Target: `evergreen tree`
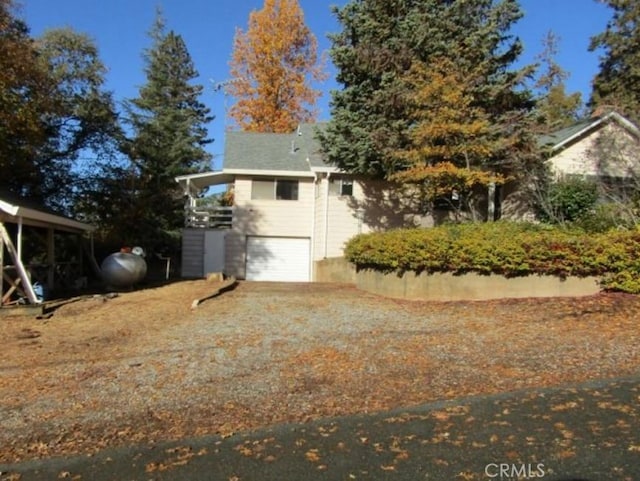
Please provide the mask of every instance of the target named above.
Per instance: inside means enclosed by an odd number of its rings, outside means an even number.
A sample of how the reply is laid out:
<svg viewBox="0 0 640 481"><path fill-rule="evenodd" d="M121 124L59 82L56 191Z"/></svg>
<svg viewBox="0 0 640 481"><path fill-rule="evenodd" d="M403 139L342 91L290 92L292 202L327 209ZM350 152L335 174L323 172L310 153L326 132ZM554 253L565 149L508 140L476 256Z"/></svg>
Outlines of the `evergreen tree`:
<svg viewBox="0 0 640 481"><path fill-rule="evenodd" d="M593 37L590 46L591 51L602 49L603 54L600 60L600 68L594 80L590 108L595 109L601 106L614 108L636 122L640 122L640 50L638 46L640 42L640 3L636 0L599 0L608 5L613 11L612 19L608 23L605 31Z"/></svg>
<svg viewBox="0 0 640 481"><path fill-rule="evenodd" d="M581 93L577 92L570 94L566 92L565 80L570 76L555 60L558 50L558 37L552 32L548 32L543 41L543 50L538 57L542 69L533 87L538 92L535 113L536 120L535 125L537 133L549 133L571 125L579 119L582 105Z"/></svg>
<svg viewBox="0 0 640 481"><path fill-rule="evenodd" d="M36 40L30 37L27 25L15 16L11 0L0 0L0 164L3 174L0 178L0 189L42 201L53 207L69 209L75 179L71 169L77 165L79 153L85 149L101 150L107 139L117 135L118 129L110 94L102 90L105 69L99 59L97 49L90 39L69 29L51 30Z"/></svg>
<svg viewBox="0 0 640 481"><path fill-rule="evenodd" d="M313 121L316 117L314 105L320 93L309 85L310 80L322 80L324 76L317 61L317 44L316 39L304 22L303 13L297 0L265 0L263 8L250 14L248 31L237 30L230 67L232 79L227 84L227 92L237 99L228 114L242 130L258 132L292 132L299 123Z"/></svg>
<svg viewBox="0 0 640 481"><path fill-rule="evenodd" d="M442 66L455 66L451 80L467 72L474 73L459 94L460 105L454 97L447 108L460 111L446 120L450 132L465 130L465 114L480 121L483 127L473 135L447 135L440 140L446 145L452 142L467 152L482 152L482 156L475 156L476 167L498 171L512 171L531 159L532 145L525 120L533 104L530 93L521 86L532 69L510 70L522 49L520 42L511 38L507 32L522 14L516 0L491 1L487 0L427 0L419 2L408 0L353 0L336 12L343 31L332 36L331 56L338 70L337 80L344 86L342 90L332 92L332 118L325 132L319 134L319 139L330 162L348 171L386 178L417 163L426 165L445 160L442 156L424 155L425 136L416 133L416 129L434 130L438 121L428 112L441 108L442 99L426 92L415 94L421 89L430 89L430 76L447 75ZM460 156L448 160L460 163Z"/></svg>
<svg viewBox="0 0 640 481"><path fill-rule="evenodd" d="M138 97L129 101L127 105L128 119L133 132L133 137L124 143L123 150L131 159L136 174L135 188L136 206L127 206L128 212L119 224L119 228L128 233L129 239L137 233L135 241L145 244L148 249L167 248L166 244L171 242L169 236L184 224L182 196L174 179L178 175L208 170L212 156L204 148L211 140L207 138L207 123L213 119L209 114L209 109L198 100L204 87L191 83L198 75L182 37L171 30L166 34L162 18L159 13L151 33L152 45L145 53L147 83L141 87Z"/></svg>

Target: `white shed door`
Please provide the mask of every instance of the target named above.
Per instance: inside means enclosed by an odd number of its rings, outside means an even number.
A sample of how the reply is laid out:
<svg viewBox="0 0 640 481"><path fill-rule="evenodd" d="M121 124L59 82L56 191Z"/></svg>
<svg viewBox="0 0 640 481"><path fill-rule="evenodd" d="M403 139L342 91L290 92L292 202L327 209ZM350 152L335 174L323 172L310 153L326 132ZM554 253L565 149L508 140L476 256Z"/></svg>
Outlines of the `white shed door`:
<svg viewBox="0 0 640 481"><path fill-rule="evenodd" d="M246 274L246 279L254 281L279 281L306 282L310 280L310 240L306 238L249 237L247 241Z"/></svg>

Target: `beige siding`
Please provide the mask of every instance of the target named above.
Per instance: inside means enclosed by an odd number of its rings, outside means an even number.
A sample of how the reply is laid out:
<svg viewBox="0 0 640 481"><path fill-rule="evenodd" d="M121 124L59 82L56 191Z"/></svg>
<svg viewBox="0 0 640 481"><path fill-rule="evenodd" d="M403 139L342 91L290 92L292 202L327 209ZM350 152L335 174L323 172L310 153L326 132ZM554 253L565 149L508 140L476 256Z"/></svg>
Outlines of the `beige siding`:
<svg viewBox="0 0 640 481"><path fill-rule="evenodd" d="M622 177L632 175L630 171L632 167L637 169L639 159L638 154L638 142L628 131L616 123L609 123L604 127L581 139L569 146L549 160L553 171L560 176L564 174L595 176L611 176Z"/></svg>
<svg viewBox="0 0 640 481"><path fill-rule="evenodd" d="M280 200L251 200L251 190L252 178L238 176L234 184L234 198L235 202L234 211L233 227L226 239L226 272L239 278L245 278L246 250L246 237L252 235L282 237L297 237L312 238L313 210L315 199L313 178L307 178L299 179L298 201Z"/></svg>
<svg viewBox="0 0 640 481"><path fill-rule="evenodd" d="M315 198L314 225L314 231L312 241L312 261L324 258L324 247L325 225L325 210L326 188L327 184L326 179L319 179L314 194ZM315 276L315 271L311 274Z"/></svg>
<svg viewBox="0 0 640 481"><path fill-rule="evenodd" d="M340 196L329 194L327 199L327 190L328 180L324 177L319 184L319 195L317 200L316 217L316 224L314 260L342 256L345 243L351 238L359 233L365 233L373 231L381 231L401 227L407 227L422 224L424 219L417 215L418 206L409 201L405 195L394 189L389 183L366 181L354 181L353 196Z"/></svg>
<svg viewBox="0 0 640 481"><path fill-rule="evenodd" d="M344 244L352 237L359 233L369 231L370 227L363 222L358 216L363 217L359 212L359 205L358 200L362 200L363 196L361 187L358 183L354 183L353 190L353 197L345 196L329 195L328 200L328 210L327 223L328 227L326 237L326 249L323 249L320 256L316 256L316 260L331 257L338 257L343 255ZM326 185L327 180L323 179Z"/></svg>
<svg viewBox="0 0 640 481"><path fill-rule="evenodd" d="M312 178L299 179L299 195L297 201L287 200L251 200L251 178L245 177L238 177L235 182L235 194L234 230L250 235L293 237L310 237L312 233L312 213L314 198L314 186Z"/></svg>

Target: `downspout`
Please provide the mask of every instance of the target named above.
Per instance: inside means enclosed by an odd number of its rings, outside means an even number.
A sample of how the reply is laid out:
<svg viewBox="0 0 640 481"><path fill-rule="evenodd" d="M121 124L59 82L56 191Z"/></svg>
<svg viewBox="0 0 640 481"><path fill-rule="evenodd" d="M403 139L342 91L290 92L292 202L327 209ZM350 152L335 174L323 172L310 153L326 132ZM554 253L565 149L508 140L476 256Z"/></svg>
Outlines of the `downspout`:
<svg viewBox="0 0 640 481"><path fill-rule="evenodd" d="M316 203L318 191L318 182L319 178L317 172L313 172L314 176L314 190L312 202L311 230L310 249L310 280L313 281L315 280L315 254L316 220ZM310 163L309 157L306 162Z"/></svg>
<svg viewBox="0 0 640 481"><path fill-rule="evenodd" d="M324 258L327 259L328 249L328 233L329 211L329 199L330 179L331 173L327 172L326 180L325 199L325 213L324 211L325 216L324 235Z"/></svg>

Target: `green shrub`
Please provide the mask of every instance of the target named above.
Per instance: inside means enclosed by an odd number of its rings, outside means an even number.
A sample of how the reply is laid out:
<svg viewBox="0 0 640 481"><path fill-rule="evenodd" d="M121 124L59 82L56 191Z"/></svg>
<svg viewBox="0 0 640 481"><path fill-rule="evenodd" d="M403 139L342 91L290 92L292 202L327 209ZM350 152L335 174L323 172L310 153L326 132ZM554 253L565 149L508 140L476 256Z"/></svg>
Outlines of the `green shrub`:
<svg viewBox="0 0 640 481"><path fill-rule="evenodd" d="M616 231L593 234L578 230L561 229L542 224L538 225L526 223L493 222L444 226L428 229L395 230L381 233L361 234L350 240L345 249L345 257L360 268L370 268L385 272L437 272L499 274L510 277L538 274L561 276L600 276L605 289L636 293L640 293L640 230Z"/></svg>
<svg viewBox="0 0 640 481"><path fill-rule="evenodd" d="M557 223L574 222L583 218L592 212L595 207L598 200L598 194L597 185L593 182L579 178L568 178L550 184L544 200L543 200L538 208L540 220L552 223Z"/></svg>
<svg viewBox="0 0 640 481"><path fill-rule="evenodd" d="M612 229L632 229L635 225L634 219L630 214L631 206L619 203L603 203L598 205L575 222L575 226L581 228L587 232L598 233L602 233Z"/></svg>

